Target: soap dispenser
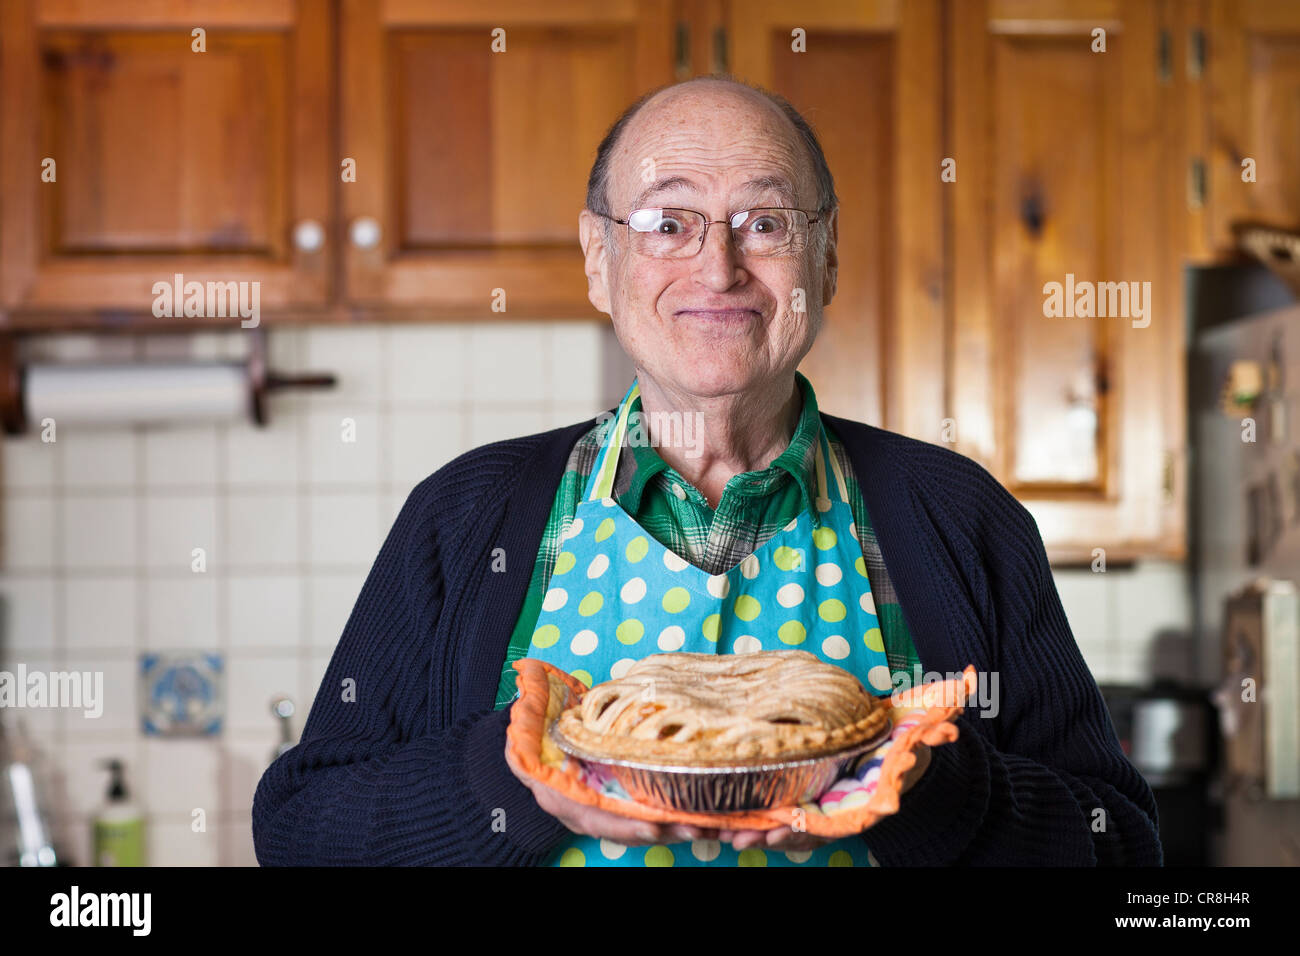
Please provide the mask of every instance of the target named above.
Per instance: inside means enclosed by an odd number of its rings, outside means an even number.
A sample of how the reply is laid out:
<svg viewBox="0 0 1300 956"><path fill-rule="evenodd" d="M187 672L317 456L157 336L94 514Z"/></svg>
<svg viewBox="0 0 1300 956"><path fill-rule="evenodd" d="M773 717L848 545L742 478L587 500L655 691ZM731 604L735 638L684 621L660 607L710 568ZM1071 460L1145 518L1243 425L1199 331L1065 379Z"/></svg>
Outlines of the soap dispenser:
<svg viewBox="0 0 1300 956"><path fill-rule="evenodd" d="M104 867L136 867L145 865L144 828L142 812L130 800L125 783L123 762L117 759L109 759L101 765L110 771L111 777L105 804L93 821L93 843L94 865Z"/></svg>

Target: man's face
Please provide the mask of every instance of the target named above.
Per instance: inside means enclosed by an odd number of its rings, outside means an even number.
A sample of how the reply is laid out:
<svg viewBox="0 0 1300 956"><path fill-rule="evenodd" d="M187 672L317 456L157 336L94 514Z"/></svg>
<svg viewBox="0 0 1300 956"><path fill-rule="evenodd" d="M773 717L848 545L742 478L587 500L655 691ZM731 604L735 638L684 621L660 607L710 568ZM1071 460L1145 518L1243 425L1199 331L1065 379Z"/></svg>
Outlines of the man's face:
<svg viewBox="0 0 1300 956"><path fill-rule="evenodd" d="M787 376L811 347L835 287L834 218L810 225L803 250L784 257L746 257L736 250L728 224L715 222L744 209L777 206L816 209L816 190L805 150L789 122L766 102L706 83L664 94L643 108L622 135L611 164L609 198L613 215L624 220L635 207L671 207L698 210L710 221L703 246L693 257L654 259L629 250L626 226L613 224L606 244L603 220L584 209L579 223L592 304L612 317L616 335L634 363L661 387L704 398L732 394ZM762 178L783 182L788 190L751 182ZM828 242L818 243L817 230L827 230ZM655 189L655 184L671 178L674 183Z"/></svg>

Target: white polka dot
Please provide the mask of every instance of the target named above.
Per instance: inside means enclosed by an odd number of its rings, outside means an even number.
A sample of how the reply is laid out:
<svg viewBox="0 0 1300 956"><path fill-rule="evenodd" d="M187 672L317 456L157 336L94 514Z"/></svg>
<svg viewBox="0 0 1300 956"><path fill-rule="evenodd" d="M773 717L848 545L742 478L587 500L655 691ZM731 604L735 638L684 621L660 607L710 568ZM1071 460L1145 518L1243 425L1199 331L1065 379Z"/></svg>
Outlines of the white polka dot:
<svg viewBox="0 0 1300 956"><path fill-rule="evenodd" d="M588 578L593 579L600 577L608 568L610 563L608 556L604 554L598 554L590 563L587 569L587 574Z"/></svg>
<svg viewBox="0 0 1300 956"><path fill-rule="evenodd" d="M663 559L665 567L669 570L675 572L679 572L683 570L688 566L688 562L670 550L665 550Z"/></svg>
<svg viewBox="0 0 1300 956"><path fill-rule="evenodd" d="M680 500L686 500L686 493L679 483L674 482L671 487L672 493Z"/></svg>
<svg viewBox="0 0 1300 956"><path fill-rule="evenodd" d="M742 635L735 640L733 647L733 653L737 654L752 653L757 652L762 650L762 645L758 638L750 635Z"/></svg>
<svg viewBox="0 0 1300 956"><path fill-rule="evenodd" d="M857 534L856 529L855 523L851 521L849 528L849 534L852 539L856 539Z"/></svg>
<svg viewBox="0 0 1300 956"><path fill-rule="evenodd" d="M812 851L804 850L798 851L788 851L784 854L788 860L793 863L798 864L806 863L812 856Z"/></svg>
<svg viewBox="0 0 1300 956"><path fill-rule="evenodd" d="M822 652L829 658L833 660L842 660L848 657L850 652L850 646L847 640L841 635L833 635L826 638L822 644Z"/></svg>
<svg viewBox="0 0 1300 956"><path fill-rule="evenodd" d="M614 507L616 503L615 499L611 497L604 497L600 500L603 507L609 508Z"/></svg>
<svg viewBox="0 0 1300 956"><path fill-rule="evenodd" d="M874 867L880 867L879 861L875 858L873 853L869 850L867 852L867 860L870 865Z"/></svg>
<svg viewBox="0 0 1300 956"><path fill-rule="evenodd" d="M602 838L599 844L602 855L609 859L618 859L622 857L628 848L625 845L619 844L607 839Z"/></svg>
<svg viewBox="0 0 1300 956"><path fill-rule="evenodd" d="M776 596L778 602L781 606L789 608L797 605L804 600L804 592L801 586L795 583L789 583L778 589Z"/></svg>
<svg viewBox="0 0 1300 956"><path fill-rule="evenodd" d="M870 591L862 595L859 603L863 610L872 614L876 614L876 608L873 595Z"/></svg>
<svg viewBox="0 0 1300 956"><path fill-rule="evenodd" d="M708 862L717 858L720 855L721 845L719 841L710 839L699 839L691 841L691 850L694 857L703 862Z"/></svg>
<svg viewBox="0 0 1300 956"><path fill-rule="evenodd" d="M596 648L598 644L598 635L593 631L589 629L584 629L576 634L572 640L570 649L573 654L580 656L584 656L593 652Z"/></svg>
<svg viewBox="0 0 1300 956"><path fill-rule="evenodd" d="M623 586L620 592L621 599L624 603L633 604L643 599L647 589L646 582L641 577L634 577L626 582Z"/></svg>
<svg viewBox="0 0 1300 956"><path fill-rule="evenodd" d="M892 689L889 670L885 665L878 665L871 668L868 672L868 683L874 688L878 690L888 690Z"/></svg>
<svg viewBox="0 0 1300 956"><path fill-rule="evenodd" d="M741 572L744 578L753 580L759 572L760 567L757 555L751 554L741 561L740 566Z"/></svg>
<svg viewBox="0 0 1300 956"><path fill-rule="evenodd" d="M716 598L722 599L728 595L730 587L728 576L719 574L710 576L706 584L706 588L709 594Z"/></svg>
<svg viewBox="0 0 1300 956"><path fill-rule="evenodd" d="M675 652L685 644L685 633L683 627L676 625L671 625L663 629L658 638L658 647L664 652Z"/></svg>
<svg viewBox="0 0 1300 956"><path fill-rule="evenodd" d="M796 518L791 520L788 524L784 526L783 530L787 532L794 530L798 522L798 518Z"/></svg>
<svg viewBox="0 0 1300 956"><path fill-rule="evenodd" d="M546 611L554 611L563 607L567 602L568 595L566 590L562 588L553 588L548 590L544 598L542 608Z"/></svg>
<svg viewBox="0 0 1300 956"><path fill-rule="evenodd" d="M828 498L818 497L816 500L816 507L819 512L825 512L830 510L831 502Z"/></svg>
<svg viewBox="0 0 1300 956"><path fill-rule="evenodd" d="M838 565L831 563L824 563L817 566L815 570L815 576L818 583L824 586L832 586L838 583L842 578L842 571Z"/></svg>
<svg viewBox="0 0 1300 956"><path fill-rule="evenodd" d="M583 520L579 518L575 518L561 536L561 542L567 541L580 535L584 526Z"/></svg>
<svg viewBox="0 0 1300 956"><path fill-rule="evenodd" d="M617 661L610 667L610 674L612 679L621 679L636 662L633 658L625 658Z"/></svg>

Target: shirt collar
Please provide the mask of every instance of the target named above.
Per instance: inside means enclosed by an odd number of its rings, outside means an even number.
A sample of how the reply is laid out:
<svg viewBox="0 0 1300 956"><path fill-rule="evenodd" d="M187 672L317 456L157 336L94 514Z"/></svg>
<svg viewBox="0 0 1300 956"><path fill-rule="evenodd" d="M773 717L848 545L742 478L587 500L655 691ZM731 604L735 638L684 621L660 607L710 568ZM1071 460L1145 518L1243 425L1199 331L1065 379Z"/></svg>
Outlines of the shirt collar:
<svg viewBox="0 0 1300 956"><path fill-rule="evenodd" d="M802 409L789 445L767 468L738 475L729 481L728 490L751 496L771 494L786 480L794 480L800 489L805 509L813 515L815 523L820 514L815 507L815 463L818 452L821 423L814 390L806 377L796 370L795 378L802 395ZM645 424L639 430L632 427L641 409L641 398L639 394L629 407L629 423L623 439L623 450L631 454L621 454L617 471L616 489L626 489L617 492L620 505L630 514L638 513L646 489L656 475L666 472L668 477L681 483L684 489L690 489L689 484L659 456L653 445L649 444L650 430ZM631 443L638 434L645 437L645 442Z"/></svg>

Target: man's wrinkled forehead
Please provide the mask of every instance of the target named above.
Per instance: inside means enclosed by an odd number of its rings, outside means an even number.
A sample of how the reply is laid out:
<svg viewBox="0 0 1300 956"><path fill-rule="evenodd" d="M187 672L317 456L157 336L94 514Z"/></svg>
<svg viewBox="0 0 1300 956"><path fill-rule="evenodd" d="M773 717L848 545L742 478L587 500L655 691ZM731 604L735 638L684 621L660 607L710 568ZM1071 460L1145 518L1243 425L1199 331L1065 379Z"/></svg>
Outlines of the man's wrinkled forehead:
<svg viewBox="0 0 1300 956"><path fill-rule="evenodd" d="M659 202L701 202L707 191L692 178L680 175L667 175L658 178L646 185L633 197L631 206L637 208ZM796 187L784 174L764 174L748 179L734 187L729 197L733 201L764 201L793 207L796 203Z"/></svg>

